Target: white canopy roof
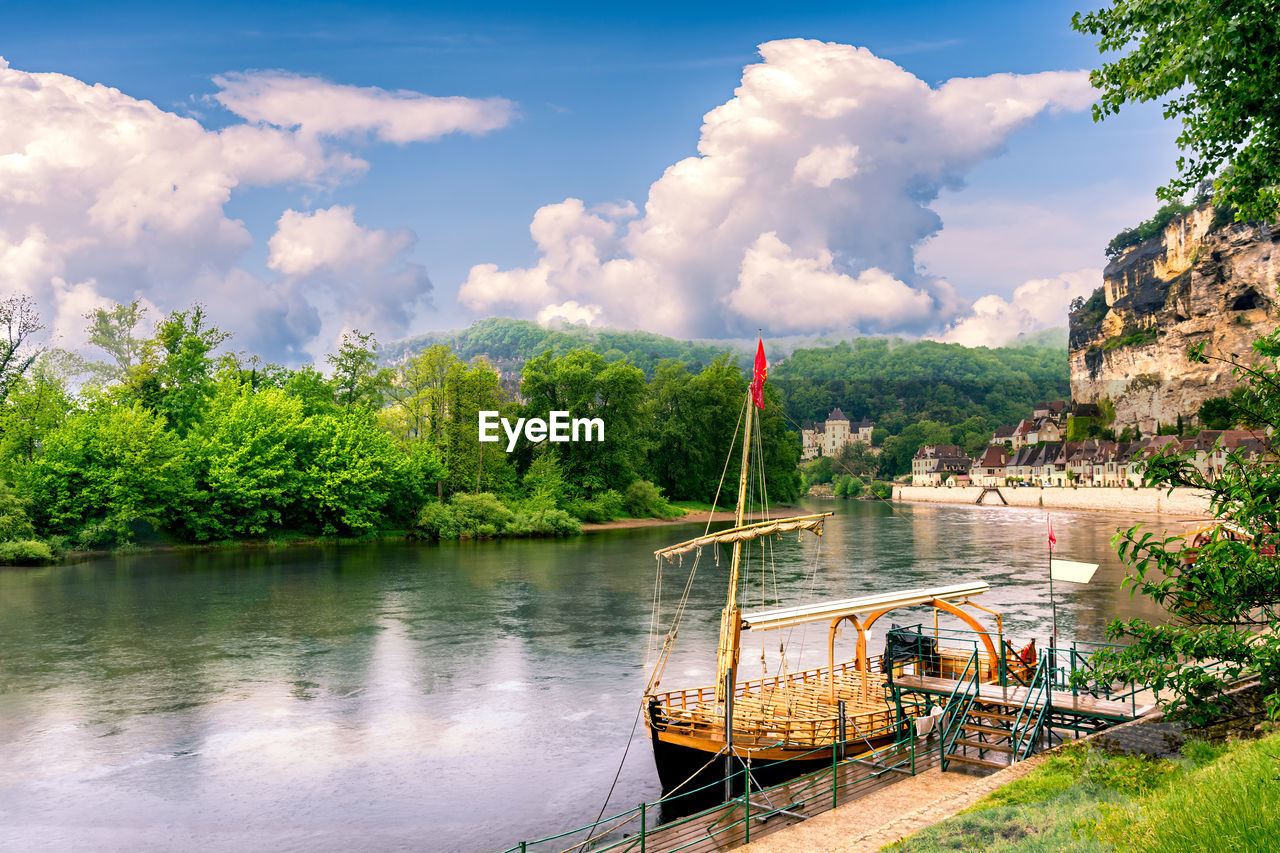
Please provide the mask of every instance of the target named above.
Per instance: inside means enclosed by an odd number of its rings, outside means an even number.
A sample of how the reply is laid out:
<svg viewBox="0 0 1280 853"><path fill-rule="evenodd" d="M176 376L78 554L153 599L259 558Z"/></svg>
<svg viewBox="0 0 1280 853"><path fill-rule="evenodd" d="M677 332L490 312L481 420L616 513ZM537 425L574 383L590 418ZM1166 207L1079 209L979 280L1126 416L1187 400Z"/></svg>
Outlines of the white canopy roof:
<svg viewBox="0 0 1280 853"><path fill-rule="evenodd" d="M875 612L889 608L926 603L934 599L942 599L950 601L961 600L985 593L989 590L989 584L979 581L943 587L917 589L831 601L799 606L747 612L741 615L743 627L755 630L769 630L818 621L829 621L844 616Z"/></svg>

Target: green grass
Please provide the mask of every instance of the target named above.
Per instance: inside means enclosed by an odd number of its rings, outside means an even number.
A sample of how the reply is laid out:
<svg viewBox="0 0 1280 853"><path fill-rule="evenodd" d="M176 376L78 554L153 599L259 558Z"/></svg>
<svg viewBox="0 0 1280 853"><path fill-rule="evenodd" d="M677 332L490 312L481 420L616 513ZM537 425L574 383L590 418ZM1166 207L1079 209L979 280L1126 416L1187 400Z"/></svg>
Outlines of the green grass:
<svg viewBox="0 0 1280 853"><path fill-rule="evenodd" d="M1173 853L1209 851L1280 851L1280 736L1274 735L1261 740L1236 743L1215 760L1187 771L1180 781L1138 801L1128 808L1109 808L1091 830L1101 839L1112 843L1121 851L1169 851Z"/></svg>
<svg viewBox="0 0 1280 853"><path fill-rule="evenodd" d="M1182 760L1164 761L1138 756L1114 756L1084 745L1070 746L1054 754L1030 774L995 791L965 811L886 848L900 853L932 853L936 851L979 851L1033 853L1047 851L1099 851L1193 853L1201 851L1280 851L1280 734L1263 739L1226 746L1192 741L1184 747Z"/></svg>

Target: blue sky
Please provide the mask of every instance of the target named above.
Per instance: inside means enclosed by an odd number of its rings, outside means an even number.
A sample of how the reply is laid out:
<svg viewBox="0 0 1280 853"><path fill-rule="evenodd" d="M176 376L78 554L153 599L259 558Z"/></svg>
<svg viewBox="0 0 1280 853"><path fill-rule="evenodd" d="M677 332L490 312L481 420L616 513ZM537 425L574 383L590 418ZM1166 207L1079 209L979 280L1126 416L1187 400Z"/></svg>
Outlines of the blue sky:
<svg viewBox="0 0 1280 853"><path fill-rule="evenodd" d="M827 204L831 189L871 178L882 125L928 151L948 143L931 142L933 106L900 122L891 111L849 116L846 126L792 126L796 156L812 150L828 160L810 195L770 206L771 195L725 196L722 210L753 210L738 239L708 243L705 265L667 254L654 235L673 226L723 231L727 222L695 223L644 215L650 188L672 164L697 155L703 115L730 100L762 43L810 39L769 62L787 74L809 66L806 51L822 41L860 47L903 70L901 80L882 64L875 73L900 86L913 77L936 89L952 79L1087 69L1099 61L1093 44L1068 26L1074 4L846 3L788 9L778 4L360 4L58 4L0 3L0 51L13 73L62 75L84 84L101 84L214 132L239 125L287 125L287 119L219 103L219 78L249 72L255 95L281 79L251 76L265 70L313 83L307 97L325 99L325 84L350 94L400 91L469 99L506 112L482 125L396 143L370 123L312 136L327 154L357 157L368 167L275 172L267 178L230 177L221 218L244 226L233 240L204 215L202 226L148 242L147 226L113 245L111 234L94 233L100 247L85 254L64 209L35 209L23 219L66 227L38 253L18 222L0 220L0 241L30 249L20 284L73 344L75 311L105 299L144 298L161 313L200 299L247 345L292 361L320 354L347 326L373 327L383 338L460 325L488 313L640 326L676 335L722 336L764 324L772 334L924 333L974 343L1053 323L1066 299L1096 285L1106 239L1154 210L1153 190L1172 169L1174 131L1152 106L1094 125L1074 83L1035 84L1043 104L924 171L878 187L885 196L903 193L903 229L881 233L883 252L859 238L878 223L870 190ZM358 269L340 259L290 264L281 247L300 241L343 238L368 257ZM529 227L541 207L563 246L591 245L593 267L566 267L553 248L534 246ZM3 123L58 121L35 105L31 116L0 115L0 158L33 142ZM869 75L851 69L822 80L824 99L839 88L860 91ZM783 153L770 147L732 178L769 185L760 170ZM622 298L658 282L663 310ZM807 298L836 306L829 313L779 310ZM365 299L414 303L406 311L359 309ZM68 149L61 180L74 180L81 156ZM138 158L164 157L166 143L140 147ZM256 312L248 295L257 291L273 299ZM601 213L599 205L629 203L635 211ZM937 223L906 215L917 208L937 214ZM283 235L284 211L294 211L295 231ZM991 125L991 115L976 110L973 125ZM828 64L857 58L847 51L826 58ZM964 107L951 104L948 121L962 119ZM580 198L581 214L561 205Z"/></svg>

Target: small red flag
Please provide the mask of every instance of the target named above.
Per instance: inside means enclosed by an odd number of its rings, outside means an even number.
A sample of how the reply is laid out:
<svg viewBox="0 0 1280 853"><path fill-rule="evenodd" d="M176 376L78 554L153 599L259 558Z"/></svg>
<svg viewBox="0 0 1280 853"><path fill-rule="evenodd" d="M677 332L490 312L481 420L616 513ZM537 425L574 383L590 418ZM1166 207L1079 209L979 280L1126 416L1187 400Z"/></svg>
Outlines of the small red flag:
<svg viewBox="0 0 1280 853"><path fill-rule="evenodd" d="M1047 517L1048 527L1048 543L1051 551L1058 543L1053 531L1051 519Z"/></svg>
<svg viewBox="0 0 1280 853"><path fill-rule="evenodd" d="M753 379L750 390L755 406L760 409L764 408L763 388L767 377L767 362L762 339L760 339L755 359Z"/></svg>

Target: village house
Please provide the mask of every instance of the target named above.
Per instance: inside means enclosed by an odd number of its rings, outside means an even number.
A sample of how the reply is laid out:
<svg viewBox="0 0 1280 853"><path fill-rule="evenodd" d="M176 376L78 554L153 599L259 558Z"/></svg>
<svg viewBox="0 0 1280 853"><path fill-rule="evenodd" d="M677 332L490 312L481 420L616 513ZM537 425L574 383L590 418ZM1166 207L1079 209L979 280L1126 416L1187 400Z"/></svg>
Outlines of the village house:
<svg viewBox="0 0 1280 853"><path fill-rule="evenodd" d="M971 468L970 477L972 484L987 487L1004 485L1007 474L1009 455L1004 446L988 446Z"/></svg>
<svg viewBox="0 0 1280 853"><path fill-rule="evenodd" d="M1057 422L1051 418L1045 417L1034 420L1024 419L1014 428L1011 438L1011 445L1014 449L1043 442L1061 441L1062 432Z"/></svg>
<svg viewBox="0 0 1280 853"><path fill-rule="evenodd" d="M941 485L945 475L957 478L962 474L967 478L973 463L961 447L953 445L927 445L919 448L912 461L912 483L916 485Z"/></svg>
<svg viewBox="0 0 1280 853"><path fill-rule="evenodd" d="M1051 419L1060 425L1065 418L1068 412L1068 406L1066 401L1059 400L1037 403L1033 408L1032 416L1033 420Z"/></svg>

